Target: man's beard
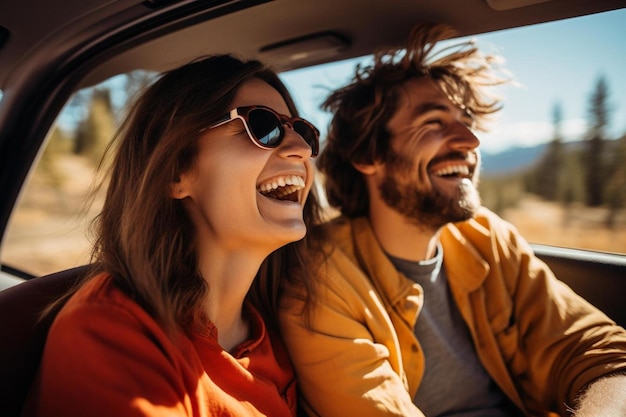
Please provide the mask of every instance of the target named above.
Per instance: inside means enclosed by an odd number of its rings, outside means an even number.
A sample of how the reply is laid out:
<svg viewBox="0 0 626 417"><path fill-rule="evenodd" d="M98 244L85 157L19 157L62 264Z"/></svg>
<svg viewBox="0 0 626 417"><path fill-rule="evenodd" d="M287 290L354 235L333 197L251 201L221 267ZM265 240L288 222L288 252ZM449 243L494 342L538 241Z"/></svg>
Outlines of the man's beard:
<svg viewBox="0 0 626 417"><path fill-rule="evenodd" d="M379 185L379 189L382 199L388 206L409 219L420 225L437 229L448 223L468 220L474 216L481 204L479 195L475 186L467 181L462 181L457 192L452 195L446 194L434 187L426 191L419 190L413 180L405 180L415 178L415 169L411 160L391 150L385 159L386 174L384 179Z"/></svg>

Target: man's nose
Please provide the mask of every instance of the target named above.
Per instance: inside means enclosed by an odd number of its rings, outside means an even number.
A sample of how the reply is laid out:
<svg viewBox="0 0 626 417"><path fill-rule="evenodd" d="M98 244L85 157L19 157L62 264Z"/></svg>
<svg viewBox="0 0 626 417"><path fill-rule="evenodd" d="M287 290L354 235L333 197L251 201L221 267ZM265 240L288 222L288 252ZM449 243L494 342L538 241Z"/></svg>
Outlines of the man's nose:
<svg viewBox="0 0 626 417"><path fill-rule="evenodd" d="M450 145L457 149L466 150L471 150L476 148L480 145L480 141L474 133L471 128L466 125L463 121L456 121L454 124L454 130L452 133L452 138L450 142Z"/></svg>

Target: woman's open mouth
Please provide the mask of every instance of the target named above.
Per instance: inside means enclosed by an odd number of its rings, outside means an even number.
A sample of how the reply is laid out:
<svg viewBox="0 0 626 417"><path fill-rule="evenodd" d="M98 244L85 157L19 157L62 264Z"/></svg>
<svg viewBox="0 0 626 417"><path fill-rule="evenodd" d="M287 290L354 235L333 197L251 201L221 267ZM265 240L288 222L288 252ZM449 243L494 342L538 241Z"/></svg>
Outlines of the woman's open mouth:
<svg viewBox="0 0 626 417"><path fill-rule="evenodd" d="M298 175L288 175L274 178L257 186L258 191L265 196L276 200L298 202L299 198L299 191L305 188L305 182L304 178Z"/></svg>

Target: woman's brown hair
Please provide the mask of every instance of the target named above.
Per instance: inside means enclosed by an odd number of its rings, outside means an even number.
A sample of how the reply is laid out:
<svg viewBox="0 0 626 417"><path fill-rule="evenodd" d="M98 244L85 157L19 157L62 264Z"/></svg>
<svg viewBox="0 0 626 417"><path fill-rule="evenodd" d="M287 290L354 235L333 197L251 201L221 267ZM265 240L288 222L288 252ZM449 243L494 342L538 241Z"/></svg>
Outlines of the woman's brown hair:
<svg viewBox="0 0 626 417"><path fill-rule="evenodd" d="M145 309L170 332L186 328L199 318L200 306L210 288L200 275L195 230L180 201L170 197L171 185L181 173L194 166L200 132L227 112L236 92L243 82L252 78L258 78L266 82L280 93L293 116L298 114L291 96L277 75L258 61L243 62L228 54L203 58L163 74L139 97L116 136L115 154L108 174L109 182L103 209L92 225L95 239L92 257L94 267L86 280L101 272L110 273L117 285ZM293 243L272 253L261 268L249 293L249 298L267 319L275 319L283 274L298 269L305 260ZM310 224L315 221L318 205L315 195L311 194L305 208L305 221ZM293 280L304 279L302 275Z"/></svg>

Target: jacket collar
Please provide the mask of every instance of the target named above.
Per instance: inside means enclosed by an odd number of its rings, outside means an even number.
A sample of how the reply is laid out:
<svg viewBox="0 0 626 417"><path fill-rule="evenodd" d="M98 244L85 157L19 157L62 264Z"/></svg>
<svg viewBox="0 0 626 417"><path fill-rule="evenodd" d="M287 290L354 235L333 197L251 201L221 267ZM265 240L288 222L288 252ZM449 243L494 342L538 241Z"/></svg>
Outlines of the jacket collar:
<svg viewBox="0 0 626 417"><path fill-rule="evenodd" d="M352 232L352 241L355 248L355 255L362 268L375 282L375 286L384 293L391 305L404 298L413 282L397 271L383 250L374 234L369 221L366 217L360 217L350 220ZM444 263L450 285L468 293L476 290L482 285L489 271L489 265L459 229L459 224L450 224L443 228L440 238L444 254ZM475 229L476 225L471 224L470 228ZM474 221L470 220L461 224Z"/></svg>
<svg viewBox="0 0 626 417"><path fill-rule="evenodd" d="M447 274L449 282L453 285L457 285L468 293L476 290L481 287L487 276L490 270L489 264L483 258L475 247L461 231L459 225L467 226L475 221L471 219L461 224L450 224L443 228L440 238L440 241L444 249L444 264ZM477 230L472 224L471 226L472 231L480 233L481 228Z"/></svg>
<svg viewBox="0 0 626 417"><path fill-rule="evenodd" d="M413 282L397 271L381 247L371 227L369 220L365 217L361 217L352 220L352 240L355 247L355 255L361 267L374 282L375 287L387 298L390 305L394 305L398 302L405 299L406 295L413 287Z"/></svg>

